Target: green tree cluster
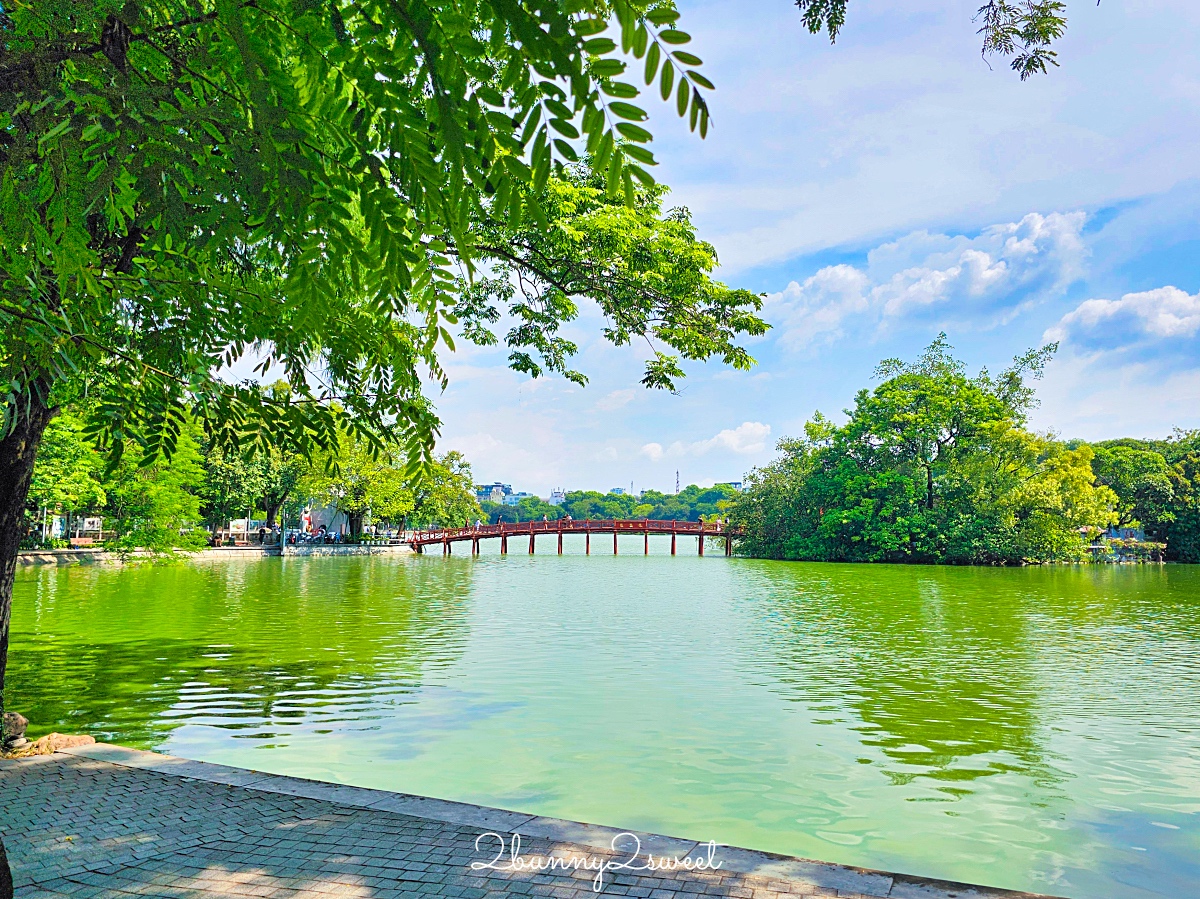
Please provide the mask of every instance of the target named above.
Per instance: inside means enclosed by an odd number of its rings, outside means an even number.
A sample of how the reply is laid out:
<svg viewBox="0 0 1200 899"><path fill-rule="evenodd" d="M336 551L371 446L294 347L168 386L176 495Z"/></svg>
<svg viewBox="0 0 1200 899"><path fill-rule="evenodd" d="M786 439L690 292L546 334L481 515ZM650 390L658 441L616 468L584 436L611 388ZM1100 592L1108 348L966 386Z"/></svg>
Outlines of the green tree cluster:
<svg viewBox="0 0 1200 899"><path fill-rule="evenodd" d="M1166 544L1166 559L1194 563L1200 562L1200 431L1177 430L1170 437L1160 440L1141 440L1128 438L1099 442L1092 445L1096 456L1093 465L1098 481L1110 487L1118 496L1117 512L1120 526L1144 529L1146 539Z"/></svg>
<svg viewBox="0 0 1200 899"><path fill-rule="evenodd" d="M559 505L552 505L538 497L523 497L516 506L484 501L482 508L490 523L540 520L544 517L553 520L569 516L574 519L641 519L691 521L708 520L725 516L739 495L735 488L726 483L706 488L691 484L676 494L667 494L656 491L645 491L640 496L592 491L569 491Z"/></svg>
<svg viewBox="0 0 1200 899"><path fill-rule="evenodd" d="M149 548L158 551L198 548L235 518L263 516L269 528L284 507L294 527L304 506L321 505L347 514L351 539L360 538L365 523L397 526L464 525L482 515L474 495L469 465L459 452L437 456L415 476L404 462L373 452L370 445L352 433L343 433L335 451L316 453L311 460L278 451L257 451L246 457L206 444L202 429L193 421L182 429L173 455L142 466L132 457L123 457L114 468L105 468L106 457L86 434L81 413L67 408L50 423L34 470L26 511L27 545L47 543L38 522L53 514L103 516L112 547L120 549Z"/></svg>
<svg viewBox="0 0 1200 899"><path fill-rule="evenodd" d="M886 359L876 370L881 383L872 390L860 391L844 425L836 425L818 413L806 426L804 438L780 441L781 458L748 476L748 491L735 505L731 519L746 529L740 548L751 555L774 558L843 561L939 562L985 564L1083 559L1090 537L1118 519L1119 496L1093 472L1096 453L1090 446L1069 444L1026 430L1026 419L1035 395L1028 382L1039 377L1054 345L1024 354L996 378L985 370L972 377L954 357L943 333L914 363Z"/></svg>

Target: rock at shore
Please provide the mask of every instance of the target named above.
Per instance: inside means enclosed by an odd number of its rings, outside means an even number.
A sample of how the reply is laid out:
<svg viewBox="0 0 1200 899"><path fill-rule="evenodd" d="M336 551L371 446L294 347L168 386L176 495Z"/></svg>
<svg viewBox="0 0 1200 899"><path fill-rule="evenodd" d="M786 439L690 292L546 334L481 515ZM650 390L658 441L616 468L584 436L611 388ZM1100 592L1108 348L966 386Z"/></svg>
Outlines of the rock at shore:
<svg viewBox="0 0 1200 899"><path fill-rule="evenodd" d="M5 743L14 743L23 740L28 724L28 720L18 712L10 711L4 713L2 725L2 735Z"/></svg>
<svg viewBox="0 0 1200 899"><path fill-rule="evenodd" d="M9 752L9 757L22 757L36 755L49 755L62 749L95 744L95 738L88 735L82 735L78 734L70 735L52 732L31 743L27 743L22 747Z"/></svg>

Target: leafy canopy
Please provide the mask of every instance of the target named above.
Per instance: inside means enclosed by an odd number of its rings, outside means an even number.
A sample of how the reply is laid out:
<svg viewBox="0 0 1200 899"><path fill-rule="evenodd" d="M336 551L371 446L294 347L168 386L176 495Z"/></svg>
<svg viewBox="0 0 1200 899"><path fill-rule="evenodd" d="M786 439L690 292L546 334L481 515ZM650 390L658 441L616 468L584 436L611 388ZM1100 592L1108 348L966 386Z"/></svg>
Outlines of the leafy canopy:
<svg viewBox="0 0 1200 899"><path fill-rule="evenodd" d="M839 426L819 414L805 427L806 438L780 441L780 459L748 476L749 490L734 506L732 518L747 529L742 549L753 555L824 560L995 563L1079 558L1084 554L1084 535L1115 520L1116 494L1095 480L1090 446L1071 447L1025 429L1026 415L1035 398L1028 382L1039 377L1054 345L1021 355L997 378L984 370L972 378L952 355L944 333L913 363L886 359L876 372L883 380L875 389L860 391L844 425Z"/></svg>
<svg viewBox="0 0 1200 899"><path fill-rule="evenodd" d="M661 215L639 93L647 83L703 136L710 121L702 91L710 87L670 4L659 0L452 2L448 0L66 0L53 4L13 0L0 20L0 368L7 424L24 408L84 393L93 398L91 432L118 457L131 440L146 461L174 450L192 413L217 447L299 449L334 445L346 429L376 448L399 442L410 459L429 459L438 422L421 389L426 375L445 385L439 359L462 315L468 336L480 336L491 307L459 301L477 277L485 296L503 272L539 282L537 297L516 304L522 323L509 334L515 367L533 374L565 368L570 347L553 336L554 324L570 314L572 298L591 297L611 316L610 339L657 338L646 383L669 387L680 373L675 355L748 363L734 338L761 331L756 297L712 283L713 250L696 240L683 214ZM288 390L265 391L222 374L242 356L258 360L257 377L281 377ZM621 229L650 241L649 257L627 260ZM586 169L564 171L585 155Z"/></svg>

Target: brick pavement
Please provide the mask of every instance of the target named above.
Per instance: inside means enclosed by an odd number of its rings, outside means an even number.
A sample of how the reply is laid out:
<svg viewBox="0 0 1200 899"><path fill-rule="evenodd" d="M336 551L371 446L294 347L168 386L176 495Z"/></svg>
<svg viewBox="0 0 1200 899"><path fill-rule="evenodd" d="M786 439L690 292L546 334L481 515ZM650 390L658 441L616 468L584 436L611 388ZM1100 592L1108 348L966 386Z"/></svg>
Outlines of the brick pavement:
<svg viewBox="0 0 1200 899"><path fill-rule="evenodd" d="M595 897L594 871L582 867L532 871L474 870L471 865L494 856L494 841L477 851L476 841L484 831L522 834L521 858L597 864L619 858L611 849L612 829L445 801L263 774L98 744L30 759L0 761L0 823L20 899L127 899L223 897L250 899L389 899L431 897L482 899L508 895L568 899ZM645 899L694 899L699 896L774 899L783 897L834 896L856 899L1036 899L1026 894L919 879L723 847L716 852L719 870L661 872L605 871L600 894ZM661 857L704 857L708 849L690 841L642 834L643 849Z"/></svg>

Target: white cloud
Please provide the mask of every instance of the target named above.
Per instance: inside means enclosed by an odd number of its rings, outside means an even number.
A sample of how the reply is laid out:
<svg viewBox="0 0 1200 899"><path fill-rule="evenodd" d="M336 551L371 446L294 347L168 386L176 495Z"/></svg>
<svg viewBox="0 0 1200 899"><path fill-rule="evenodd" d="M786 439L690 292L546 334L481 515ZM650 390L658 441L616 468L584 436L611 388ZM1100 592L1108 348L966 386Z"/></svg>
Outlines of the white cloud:
<svg viewBox="0 0 1200 899"><path fill-rule="evenodd" d="M735 428L722 430L711 438L686 444L681 441L676 441L665 447L661 443L653 442L645 444L641 447L640 453L652 462L658 462L664 459L679 458L687 456L702 456L714 451L744 455L759 453L767 448L771 430L771 426L761 422L745 422Z"/></svg>
<svg viewBox="0 0 1200 899"><path fill-rule="evenodd" d="M634 399L638 391L634 388L613 390L596 402L596 408L601 411L613 411L624 407Z"/></svg>
<svg viewBox="0 0 1200 899"><path fill-rule="evenodd" d="M1041 429L1052 429L1064 437L1097 440L1126 436L1148 438L1165 436L1175 427L1192 428L1200 426L1197 411L1200 407L1200 369L1193 368L1168 372L1154 360L1140 361L1104 350L1081 354L1068 354L1052 362L1038 391L1040 405L1032 415L1032 426Z"/></svg>
<svg viewBox="0 0 1200 899"><path fill-rule="evenodd" d="M1045 338L1087 344L1131 344L1148 338L1159 340L1194 336L1200 328L1200 294L1192 295L1171 285L1149 291L1125 294L1120 300L1089 299L1067 314L1054 326L1046 331Z"/></svg>
<svg viewBox="0 0 1200 899"><path fill-rule="evenodd" d="M716 244L728 273L944 222L999 221L1035 208L1094 208L1161 191L1200 175L1200 155L1194 152L1200 103L1200 57L1193 52L1200 29L1200 5L1193 0L1152 0L1080 10L1061 48L1062 67L1023 83L1003 64L989 68L979 56L971 4L949 4L942 0L855 4L835 46L806 33L792 3L766 4L747 17L740 5L707 0L685 4L683 21L718 88L711 98L714 126L703 145L669 111L650 105L664 182L674 187L673 201L694 210L701 233Z"/></svg>
<svg viewBox="0 0 1200 899"><path fill-rule="evenodd" d="M692 451L698 455L714 450L723 450L739 454L749 454L761 452L766 446L772 429L769 425L759 422L745 422L736 428L722 430L712 438L692 444Z"/></svg>
<svg viewBox="0 0 1200 899"><path fill-rule="evenodd" d="M664 449L660 443L652 442L644 445L641 449L641 453L654 462L660 461L664 456Z"/></svg>
<svg viewBox="0 0 1200 899"><path fill-rule="evenodd" d="M866 296L870 283L866 274L850 265L836 265L823 268L800 284L793 281L781 292L767 296L764 312L769 319L776 319L782 326L778 339L782 346L792 348L801 348L821 338L829 340L842 336L842 322L851 315L866 312L870 304Z"/></svg>
<svg viewBox="0 0 1200 899"><path fill-rule="evenodd" d="M1087 251L1081 235L1086 216L1079 213L1029 214L1017 222L989 226L976 237L915 232L869 251L864 269L844 264L824 267L801 284L792 281L785 290L767 297L765 313L780 326L780 344L793 349L842 337L853 321L861 326L904 317L979 315L985 325L1006 320L1034 299L1058 293L1081 275Z"/></svg>

